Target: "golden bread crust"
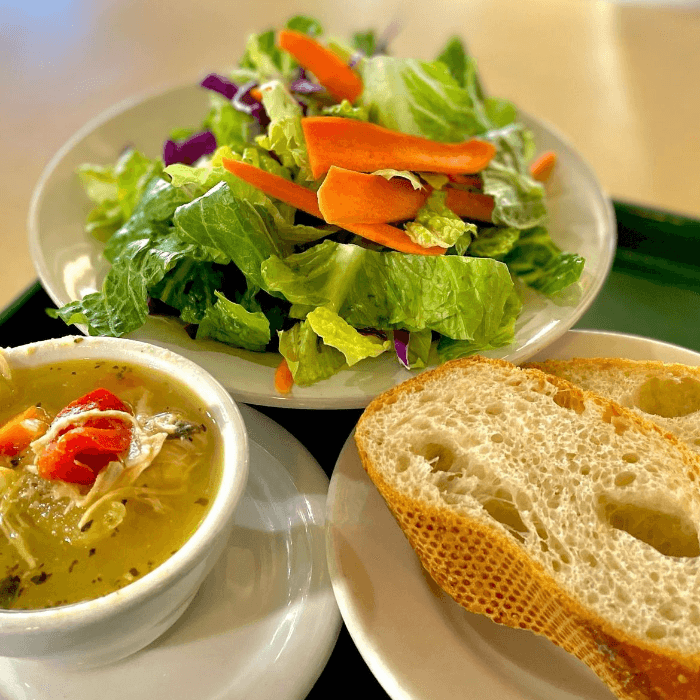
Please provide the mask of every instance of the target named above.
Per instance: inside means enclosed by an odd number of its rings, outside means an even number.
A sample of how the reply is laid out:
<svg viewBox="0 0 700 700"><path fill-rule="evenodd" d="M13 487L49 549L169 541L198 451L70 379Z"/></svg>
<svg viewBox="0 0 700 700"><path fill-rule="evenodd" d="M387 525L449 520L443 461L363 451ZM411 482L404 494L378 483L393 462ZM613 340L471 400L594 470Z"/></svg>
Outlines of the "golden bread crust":
<svg viewBox="0 0 700 700"><path fill-rule="evenodd" d="M659 648L645 640L639 640L616 628L572 598L540 565L529 557L513 538L477 519L467 517L448 507L437 507L400 493L379 473L365 447L365 430L371 417L405 393L418 392L436 378L480 362L512 368L515 372L523 371L558 388L555 401L574 410L585 401L593 401L606 409L604 418L622 429L631 423L641 430L660 433L676 445L683 454L689 479L700 480L700 460L686 445L653 423L612 402L578 388L566 381L535 369L520 370L507 362L477 356L449 362L435 369L421 374L389 390L370 403L357 425L355 439L363 465L425 568L438 585L467 610L485 615L500 624L529 630L546 637L588 665L618 697L627 700L659 699L700 700L700 654L688 657Z"/></svg>

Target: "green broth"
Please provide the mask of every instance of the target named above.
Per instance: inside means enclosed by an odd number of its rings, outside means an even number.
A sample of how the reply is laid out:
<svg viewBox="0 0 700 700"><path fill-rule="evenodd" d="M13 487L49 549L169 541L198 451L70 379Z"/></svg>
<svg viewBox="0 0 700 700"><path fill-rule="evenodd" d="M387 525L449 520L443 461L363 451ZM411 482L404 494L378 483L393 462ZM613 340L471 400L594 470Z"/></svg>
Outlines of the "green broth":
<svg viewBox="0 0 700 700"><path fill-rule="evenodd" d="M99 386L110 390L133 408L148 390L148 414L176 413L198 428L194 436L165 440L160 454L135 482L140 496L108 497L82 528L77 526L86 508L72 504L70 499L56 495L55 483L31 473L33 454L30 450L15 458L0 457L0 466L13 468L5 489L16 489L7 520L18 530L35 564L31 566L8 540L6 533L0 532L0 607L19 609L41 609L97 598L119 589L150 572L183 546L201 523L213 499L221 477L221 449L218 432L205 406L198 405L188 392L170 378L126 365L78 360L39 368L13 370L11 398L0 405L0 425L32 404L40 404L52 419L62 407ZM114 513L122 520L113 529Z"/></svg>

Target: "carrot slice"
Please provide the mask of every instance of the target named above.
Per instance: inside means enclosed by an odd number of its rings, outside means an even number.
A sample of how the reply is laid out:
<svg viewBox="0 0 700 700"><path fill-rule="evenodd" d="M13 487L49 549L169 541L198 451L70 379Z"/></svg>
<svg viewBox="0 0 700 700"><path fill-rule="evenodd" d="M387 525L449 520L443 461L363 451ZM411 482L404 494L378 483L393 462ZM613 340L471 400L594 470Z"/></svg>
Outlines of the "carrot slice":
<svg viewBox="0 0 700 700"><path fill-rule="evenodd" d="M249 91L250 95L256 100L259 102L262 102L262 91L257 87L252 87Z"/></svg>
<svg viewBox="0 0 700 700"><path fill-rule="evenodd" d="M8 421L0 430L0 455L15 456L19 454L29 447L30 443L45 433L49 425L48 417L42 409L36 406L31 406Z"/></svg>
<svg viewBox="0 0 700 700"><path fill-rule="evenodd" d="M269 196L289 204L318 218L324 219L319 207L316 193L304 187L244 162L223 158L222 161L225 168L238 177L259 189ZM403 230L386 224L359 224L344 224L343 228L376 243L410 254L431 255L439 255L444 253L446 249L439 247L425 248L413 242Z"/></svg>
<svg viewBox="0 0 700 700"><path fill-rule="evenodd" d="M477 175L456 174L458 175L449 174L451 175L448 175L450 182L457 184L466 185L473 188L478 189L482 189L482 183L481 178Z"/></svg>
<svg viewBox="0 0 700 700"><path fill-rule="evenodd" d="M313 177L317 179L324 175L332 165L360 172L370 172L387 168L448 174L476 173L484 169L493 157L496 151L494 144L475 139L459 143L443 143L420 137L390 130L372 123L340 117L304 117L302 123Z"/></svg>
<svg viewBox="0 0 700 700"><path fill-rule="evenodd" d="M458 216L462 218L474 219L478 221L488 222L492 222L492 214L494 207L494 201L493 197L479 192L475 192L448 187L446 190L446 206L450 209Z"/></svg>
<svg viewBox="0 0 700 700"><path fill-rule="evenodd" d="M301 66L314 74L320 84L334 97L340 101L344 99L354 102L359 96L363 89L363 84L359 75L334 53L309 36L293 30L283 30L278 32L277 39L278 46L292 55Z"/></svg>
<svg viewBox="0 0 700 700"><path fill-rule="evenodd" d="M222 161L225 168L230 172L270 196L314 216L323 220L323 216L319 208L316 193L309 189L247 163L223 157Z"/></svg>
<svg viewBox="0 0 700 700"><path fill-rule="evenodd" d="M532 178L538 181L543 182L549 178L557 160L556 153L552 151L548 151L541 154L530 166L530 173Z"/></svg>
<svg viewBox="0 0 700 700"><path fill-rule="evenodd" d="M379 175L361 173L334 166L331 166L318 192L318 204L325 220L329 223L341 225L348 223L383 223L413 219L429 195L429 188L416 190L408 180L396 176L389 180Z"/></svg>
<svg viewBox="0 0 700 700"><path fill-rule="evenodd" d="M277 392L283 394L289 393L292 389L294 384L294 379L290 369L286 360L284 357L276 369L274 379L274 385Z"/></svg>

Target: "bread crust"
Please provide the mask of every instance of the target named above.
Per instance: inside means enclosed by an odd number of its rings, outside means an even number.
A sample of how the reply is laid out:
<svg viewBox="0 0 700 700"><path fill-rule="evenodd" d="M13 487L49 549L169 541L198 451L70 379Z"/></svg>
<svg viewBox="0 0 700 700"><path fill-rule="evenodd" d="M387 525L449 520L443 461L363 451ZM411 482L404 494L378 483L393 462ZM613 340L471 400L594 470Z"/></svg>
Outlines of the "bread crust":
<svg viewBox="0 0 700 700"><path fill-rule="evenodd" d="M577 402L592 401L607 409L612 420L619 419L634 424L639 430L661 434L682 452L689 478L700 480L700 460L684 443L652 422L612 402L578 388L567 381L534 369L521 370L507 362L476 356L452 361L415 377L385 392L369 404L357 425L355 439L363 465L425 568L438 585L467 610L485 615L500 624L529 630L546 637L588 665L619 698L632 700L677 698L681 700L700 700L700 653L687 656L656 646L652 642L633 637L585 607L564 591L539 563L531 559L513 538L475 518L466 517L447 507L436 507L406 496L389 484L374 464L365 444L365 431L373 416L404 394L421 391L427 384L444 375L483 362L524 372L559 388L558 398L572 408Z"/></svg>

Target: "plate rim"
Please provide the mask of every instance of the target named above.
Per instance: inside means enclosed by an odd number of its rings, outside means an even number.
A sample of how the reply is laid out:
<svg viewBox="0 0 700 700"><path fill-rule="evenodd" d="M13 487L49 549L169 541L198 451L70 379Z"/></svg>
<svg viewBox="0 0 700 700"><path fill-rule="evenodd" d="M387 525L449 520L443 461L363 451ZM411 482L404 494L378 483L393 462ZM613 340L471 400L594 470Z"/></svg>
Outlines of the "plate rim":
<svg viewBox="0 0 700 700"><path fill-rule="evenodd" d="M568 138L549 122L518 108L519 117L545 131L566 148L568 158L575 163L575 170L583 175L593 188L601 206L601 216L594 221L604 229L600 250L600 264L595 277L585 296L565 321L558 321L534 336L537 341L515 350L507 358L514 362L523 361L554 341L577 323L596 299L612 269L617 242L616 218L611 198L603 188L593 169ZM193 82L171 84L147 90L124 99L104 110L79 128L58 150L44 168L32 192L27 220L28 239L30 255L41 284L56 305L60 306L72 300L58 291L40 242L41 237L39 220L42 201L47 185L62 162L71 151L97 129L151 100L164 99L173 94L198 90L200 86ZM359 389L343 394L342 385L332 393L319 386L322 382L311 387L297 387L290 394L276 394L270 381L271 391L263 392L228 381L209 366L207 367L237 400L261 406L326 410L364 408L377 393ZM190 351L173 341L164 341L153 337L153 333L140 334L142 328L125 336L163 346L190 357ZM387 371L386 378L394 384L403 380L401 367L397 363L394 372ZM87 335L87 328L78 324L80 332ZM405 379L416 372L406 373Z"/></svg>

